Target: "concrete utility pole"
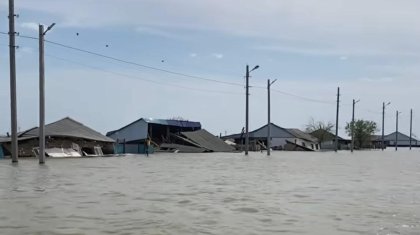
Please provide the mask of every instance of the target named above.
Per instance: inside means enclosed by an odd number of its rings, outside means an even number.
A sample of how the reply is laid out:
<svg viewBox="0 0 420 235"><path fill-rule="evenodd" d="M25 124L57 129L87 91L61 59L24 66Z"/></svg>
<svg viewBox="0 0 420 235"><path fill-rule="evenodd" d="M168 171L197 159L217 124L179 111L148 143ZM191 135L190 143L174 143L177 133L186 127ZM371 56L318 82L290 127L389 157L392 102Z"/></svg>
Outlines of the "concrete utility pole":
<svg viewBox="0 0 420 235"><path fill-rule="evenodd" d="M275 83L278 80L276 79L272 82L271 83L269 78L267 82L268 98L268 122L267 129L268 127L267 142L267 156L270 156L271 150L271 119L270 121L271 115L271 111L270 94L270 89L271 85Z"/></svg>
<svg viewBox="0 0 420 235"><path fill-rule="evenodd" d="M339 115L339 110L340 94L340 89L338 86L337 91L337 101L336 118L336 125L335 142L335 152L339 151L338 150L338 131Z"/></svg>
<svg viewBox="0 0 420 235"><path fill-rule="evenodd" d="M397 152L398 148L398 123L399 115L401 112L396 111L396 129L395 144L395 149Z"/></svg>
<svg viewBox="0 0 420 235"><path fill-rule="evenodd" d="M39 115L39 164L45 164L45 75L44 52L44 37L47 32L52 29L55 24L55 22L44 31L44 26L40 24L39 27L39 110L40 108Z"/></svg>
<svg viewBox="0 0 420 235"><path fill-rule="evenodd" d="M383 102L383 106L382 119L382 131L381 146L382 151L383 151L385 147L384 134L384 128L385 112L385 107L391 104L390 103L389 101L386 105L385 102Z"/></svg>
<svg viewBox="0 0 420 235"><path fill-rule="evenodd" d="M354 135L355 119L355 104L359 102L360 100L355 101L355 99L353 99L353 103L352 116L352 121L351 128L352 126L351 133L351 152L355 151L354 150Z"/></svg>
<svg viewBox="0 0 420 235"><path fill-rule="evenodd" d="M252 70L249 70L249 66L247 64L246 69L246 115L245 138L245 155L248 155L249 145L249 82L250 72L259 68L259 66L258 65L253 68Z"/></svg>
<svg viewBox="0 0 420 235"><path fill-rule="evenodd" d="M412 123L413 111L411 108L410 113L410 138L409 143L410 141L409 145L409 149L412 150Z"/></svg>
<svg viewBox="0 0 420 235"><path fill-rule="evenodd" d="M14 0L9 0L9 41L10 63L10 87L11 109L11 148L12 162L17 164L18 160L18 148L17 127L17 106L16 83L16 61L15 52L16 48L15 41L15 18L16 16L14 12Z"/></svg>

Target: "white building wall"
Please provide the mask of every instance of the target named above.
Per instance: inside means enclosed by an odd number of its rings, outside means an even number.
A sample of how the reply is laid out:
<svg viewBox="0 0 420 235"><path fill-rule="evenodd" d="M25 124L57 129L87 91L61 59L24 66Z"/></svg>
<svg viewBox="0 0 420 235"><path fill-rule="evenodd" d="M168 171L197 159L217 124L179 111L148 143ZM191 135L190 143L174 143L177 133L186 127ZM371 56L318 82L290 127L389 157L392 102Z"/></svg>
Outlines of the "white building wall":
<svg viewBox="0 0 420 235"><path fill-rule="evenodd" d="M109 137L115 140L119 139L120 140L126 139L125 140L126 142L143 139L146 139L148 135L148 124L143 120L139 120L141 121L136 122L129 126L110 135Z"/></svg>

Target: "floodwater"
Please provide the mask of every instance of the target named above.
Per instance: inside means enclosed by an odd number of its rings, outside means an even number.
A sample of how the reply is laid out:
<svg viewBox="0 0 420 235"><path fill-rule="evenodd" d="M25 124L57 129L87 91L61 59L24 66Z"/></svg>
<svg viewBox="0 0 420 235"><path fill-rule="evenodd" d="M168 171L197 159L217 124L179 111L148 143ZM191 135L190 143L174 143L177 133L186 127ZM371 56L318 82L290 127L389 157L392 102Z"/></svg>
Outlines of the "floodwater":
<svg viewBox="0 0 420 235"><path fill-rule="evenodd" d="M150 157L139 156L75 159L48 159L46 166L39 166L35 159L21 159L18 165L12 165L9 160L0 160L0 234L196 234L323 234L420 234L420 150L409 152L380 151L323 153L275 152L270 158L263 153L252 153L248 158L239 153L185 154L155 154Z"/></svg>

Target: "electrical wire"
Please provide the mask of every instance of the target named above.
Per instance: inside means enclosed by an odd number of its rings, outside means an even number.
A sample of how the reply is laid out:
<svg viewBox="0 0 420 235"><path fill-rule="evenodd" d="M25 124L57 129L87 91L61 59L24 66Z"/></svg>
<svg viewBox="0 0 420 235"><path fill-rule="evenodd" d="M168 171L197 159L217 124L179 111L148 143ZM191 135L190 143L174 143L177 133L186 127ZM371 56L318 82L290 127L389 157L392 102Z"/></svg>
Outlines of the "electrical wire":
<svg viewBox="0 0 420 235"><path fill-rule="evenodd" d="M60 57L55 56L50 54L46 54L46 56L59 60L89 68L95 70L120 76L123 77L132 78L143 81L160 85L166 86L175 87L183 89L198 91L213 93L225 94L234 95L242 95L242 93L229 92L225 91L208 90L208 89L195 88L183 86L176 84L170 84L154 80L142 78L137 76L130 75L112 71L89 65L72 60L67 59Z"/></svg>
<svg viewBox="0 0 420 235"><path fill-rule="evenodd" d="M229 82L213 79L192 75L187 74L159 68L138 63L118 58L91 51L79 48L48 40L45 40L47 43L69 49L81 52L100 57L119 62L136 66L166 73L184 77L196 79L228 85L239 86L243 87L244 85L239 83ZM328 101L316 99L298 95L288 92L276 89L270 89L273 91L280 94L309 102L316 103L335 105L337 103L334 101ZM36 37L28 36L19 34L18 37L36 40L39 39ZM266 89L265 87L257 86L251 86L259 89ZM2 34L8 35L8 33L0 32Z"/></svg>

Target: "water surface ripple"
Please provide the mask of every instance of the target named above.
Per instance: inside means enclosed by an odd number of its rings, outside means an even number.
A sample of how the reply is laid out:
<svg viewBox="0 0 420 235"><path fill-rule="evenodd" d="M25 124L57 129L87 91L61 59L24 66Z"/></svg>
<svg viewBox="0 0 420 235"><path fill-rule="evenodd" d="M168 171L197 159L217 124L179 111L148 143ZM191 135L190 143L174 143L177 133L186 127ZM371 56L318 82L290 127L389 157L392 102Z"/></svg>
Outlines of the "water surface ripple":
<svg viewBox="0 0 420 235"><path fill-rule="evenodd" d="M248 158L239 153L231 154L155 154L148 158L141 156L75 159L48 159L47 164L41 167L35 159L21 159L18 165L12 165L9 160L0 160L0 234L122 234L243 234L247 235L274 234L420 234L420 152L365 151L352 154L346 152L326 153L274 152L270 158L263 153L252 153Z"/></svg>

